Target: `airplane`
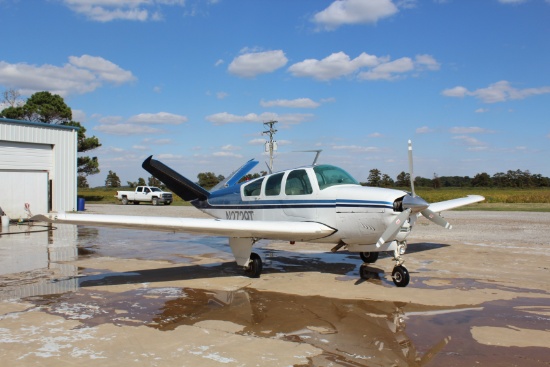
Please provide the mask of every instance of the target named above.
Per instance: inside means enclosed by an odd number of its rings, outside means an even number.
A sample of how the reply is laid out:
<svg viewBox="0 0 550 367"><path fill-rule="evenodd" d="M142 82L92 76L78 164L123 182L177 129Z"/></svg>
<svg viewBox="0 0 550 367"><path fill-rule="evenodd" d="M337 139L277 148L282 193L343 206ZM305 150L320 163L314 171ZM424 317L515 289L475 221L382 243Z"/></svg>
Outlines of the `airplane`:
<svg viewBox="0 0 550 367"><path fill-rule="evenodd" d="M474 195L430 204L416 194L414 190L412 144L409 139L408 155L411 192L394 189L363 186L341 167L325 164L317 164L318 152L312 165L271 173L249 181L239 182L259 161L250 160L210 191L203 188L150 156L142 164L143 168L166 185L172 191L183 199L214 218L181 218L62 213L34 216L33 220L57 223L121 227L225 236L229 237L229 244L238 266L243 267L245 275L254 278L259 277L263 269L262 258L252 250L254 244L261 239L319 243L332 244L332 253L344 248L350 252L358 252L364 262L359 269L360 277L367 280L371 274L367 265L376 262L380 252L393 252L394 267L392 271L392 280L397 287L406 287L410 280L409 272L403 265L407 244L406 240L420 215L449 230L452 226L437 213L484 200L484 196Z"/></svg>

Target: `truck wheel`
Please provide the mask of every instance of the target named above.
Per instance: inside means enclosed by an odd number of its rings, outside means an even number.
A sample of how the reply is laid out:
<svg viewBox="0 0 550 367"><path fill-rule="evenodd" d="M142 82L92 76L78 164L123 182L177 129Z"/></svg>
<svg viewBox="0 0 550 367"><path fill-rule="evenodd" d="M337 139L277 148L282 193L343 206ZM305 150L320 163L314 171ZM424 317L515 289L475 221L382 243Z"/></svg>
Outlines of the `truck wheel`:
<svg viewBox="0 0 550 367"><path fill-rule="evenodd" d="M171 203L170 201L167 201L163 204L168 205L172 204Z"/></svg>
<svg viewBox="0 0 550 367"><path fill-rule="evenodd" d="M122 205L127 205L128 203L128 199L125 195L123 198L122 196L121 202L122 200Z"/></svg>
<svg viewBox="0 0 550 367"><path fill-rule="evenodd" d="M157 197L153 197L152 200L152 205L156 205L154 206L158 205L159 201Z"/></svg>

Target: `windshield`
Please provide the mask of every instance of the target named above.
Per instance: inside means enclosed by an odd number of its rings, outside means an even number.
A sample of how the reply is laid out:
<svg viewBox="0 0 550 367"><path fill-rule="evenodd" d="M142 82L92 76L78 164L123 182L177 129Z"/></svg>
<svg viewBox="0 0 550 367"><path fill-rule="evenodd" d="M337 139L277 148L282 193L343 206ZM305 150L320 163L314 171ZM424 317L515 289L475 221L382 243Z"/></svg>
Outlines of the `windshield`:
<svg viewBox="0 0 550 367"><path fill-rule="evenodd" d="M314 167L314 171L316 175L318 181L319 187L322 190L331 186L349 184L360 185L349 173L338 167L329 165L320 165Z"/></svg>

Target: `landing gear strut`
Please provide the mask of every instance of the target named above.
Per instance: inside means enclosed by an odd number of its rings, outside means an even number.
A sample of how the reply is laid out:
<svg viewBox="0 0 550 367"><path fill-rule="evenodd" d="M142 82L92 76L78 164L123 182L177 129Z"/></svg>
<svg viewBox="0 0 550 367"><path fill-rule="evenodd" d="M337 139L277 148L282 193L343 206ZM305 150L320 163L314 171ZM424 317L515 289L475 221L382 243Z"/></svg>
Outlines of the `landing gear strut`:
<svg viewBox="0 0 550 367"><path fill-rule="evenodd" d="M260 257L257 253L252 252L250 256L250 260L248 265L246 266L245 267L245 275L251 278L259 278L260 275L262 271L263 267L262 261Z"/></svg>

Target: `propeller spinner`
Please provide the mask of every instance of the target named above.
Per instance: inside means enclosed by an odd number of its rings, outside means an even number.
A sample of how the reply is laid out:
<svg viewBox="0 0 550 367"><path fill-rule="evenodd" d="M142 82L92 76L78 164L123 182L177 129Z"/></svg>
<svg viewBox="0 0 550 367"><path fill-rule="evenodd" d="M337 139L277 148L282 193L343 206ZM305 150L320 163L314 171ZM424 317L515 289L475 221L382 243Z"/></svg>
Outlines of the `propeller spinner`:
<svg viewBox="0 0 550 367"><path fill-rule="evenodd" d="M409 218L412 215L422 214L426 218L434 223L439 225L447 229L451 229L452 227L446 220L429 209L429 203L420 197L416 195L414 188L413 161L412 150L412 143L409 139L408 144L409 172L411 188L411 193L403 197L400 204L402 211L385 230L375 245L379 247L397 234L403 225Z"/></svg>

